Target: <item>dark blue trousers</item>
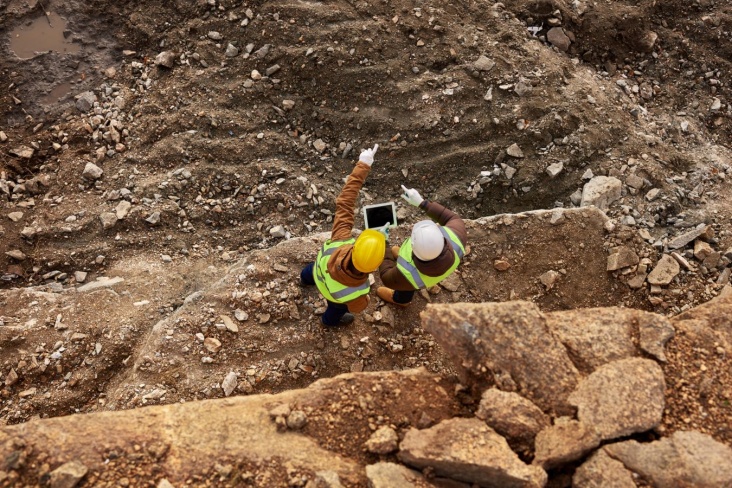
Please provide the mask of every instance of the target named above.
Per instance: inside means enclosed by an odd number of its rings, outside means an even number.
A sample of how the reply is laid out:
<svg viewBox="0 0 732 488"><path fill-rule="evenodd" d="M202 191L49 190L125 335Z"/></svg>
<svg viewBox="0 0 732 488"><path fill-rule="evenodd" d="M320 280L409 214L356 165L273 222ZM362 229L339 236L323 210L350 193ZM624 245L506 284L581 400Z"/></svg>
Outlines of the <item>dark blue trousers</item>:
<svg viewBox="0 0 732 488"><path fill-rule="evenodd" d="M393 294L393 299L395 303L404 304L410 303L414 296L415 291L401 291L395 290Z"/></svg>
<svg viewBox="0 0 732 488"><path fill-rule="evenodd" d="M334 326L339 325L341 319L348 311L348 307L344 304L337 303L326 300L328 305L321 319L324 325L329 326ZM306 267L302 269L300 276L301 282L302 284L311 286L315 284L313 273L315 263L311 262Z"/></svg>

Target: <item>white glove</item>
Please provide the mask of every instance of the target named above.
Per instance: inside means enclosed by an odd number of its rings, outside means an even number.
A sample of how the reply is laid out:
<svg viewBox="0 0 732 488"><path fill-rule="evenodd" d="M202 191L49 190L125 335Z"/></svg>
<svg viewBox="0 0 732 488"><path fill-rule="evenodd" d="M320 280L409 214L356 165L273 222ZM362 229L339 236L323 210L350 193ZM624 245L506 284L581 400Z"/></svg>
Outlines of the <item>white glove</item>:
<svg viewBox="0 0 732 488"><path fill-rule="evenodd" d="M401 196L406 201L410 204L414 206L419 206L424 200L420 193L415 189L409 189L402 185L400 186L404 192Z"/></svg>
<svg viewBox="0 0 732 488"><path fill-rule="evenodd" d="M384 226L376 228L373 229L376 230L380 232L384 235L386 240L388 240L389 236L390 224L385 224Z"/></svg>
<svg viewBox="0 0 732 488"><path fill-rule="evenodd" d="M364 163L370 166L373 164L375 154L378 149L379 145L376 143L372 149L366 149L362 151L359 157L359 161Z"/></svg>

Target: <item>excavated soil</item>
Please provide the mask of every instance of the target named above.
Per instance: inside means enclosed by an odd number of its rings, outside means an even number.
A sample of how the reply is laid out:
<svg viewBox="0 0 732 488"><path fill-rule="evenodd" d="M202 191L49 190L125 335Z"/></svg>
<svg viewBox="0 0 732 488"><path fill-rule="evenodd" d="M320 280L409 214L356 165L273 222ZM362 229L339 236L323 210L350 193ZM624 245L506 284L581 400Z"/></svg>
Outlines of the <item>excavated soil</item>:
<svg viewBox="0 0 732 488"><path fill-rule="evenodd" d="M667 288L627 287L636 270L605 272L608 250L623 245L655 264L667 240L702 223L710 225L709 245L723 255L730 246L730 93L732 9L726 2L542 1L492 2L376 1L66 1L0 0L0 129L8 139L0 142L0 353L3 382L0 417L5 422L224 396L221 382L230 370L241 380L235 394L283 391L347 371L399 369L418 366L450 376L453 371L434 342L420 327L419 313L426 302L531 300L548 310L620 305L675 315L716 296L729 281L726 259L712 265L695 260L690 247L679 251L691 264ZM324 306L315 291L298 286L298 272L312 257L331 226L335 199L361 148L381 144L359 204L396 200L402 225L390 238L398 244L421 214L399 200L400 184L413 187L468 219L578 205L576 194L591 174L617 177L624 182L623 196L606 210L611 222L573 220L561 225L499 221L469 223L470 252L457 281L418 296L410 310L391 310L373 297L369 310L350 327L324 330L317 320ZM55 50L15 56L13 40L44 19L44 6L53 22L67 21ZM688 384L698 363L694 346L683 339L669 343L669 386ZM666 430L692 425L730 443L730 430L705 428L708 416L684 408L682 400L667 411ZM86 293L72 290L101 277L123 278L125 282ZM546 41L549 28L560 25L571 42L564 52ZM732 421L729 396L714 403L714 419ZM104 170L102 177L82 177L87 162ZM92 90L99 105L84 106L78 95ZM557 273L556 289L539 279L548 270ZM546 168L561 161L563 169L553 177ZM512 265L505 273L493 265L498 259ZM111 225L103 225L99 215L116 214ZM161 65L154 61L160 52L171 53ZM728 365L726 350L714 360Z"/></svg>

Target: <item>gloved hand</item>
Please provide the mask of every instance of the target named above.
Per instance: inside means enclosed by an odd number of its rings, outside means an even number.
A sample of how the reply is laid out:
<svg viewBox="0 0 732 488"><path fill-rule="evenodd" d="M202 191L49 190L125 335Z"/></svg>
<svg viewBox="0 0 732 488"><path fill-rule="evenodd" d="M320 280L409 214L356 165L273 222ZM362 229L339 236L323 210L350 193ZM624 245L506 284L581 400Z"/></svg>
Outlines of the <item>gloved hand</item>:
<svg viewBox="0 0 732 488"><path fill-rule="evenodd" d="M414 206L419 206L424 200L420 193L415 189L409 189L402 185L400 186L404 192L401 196L406 201L410 204Z"/></svg>
<svg viewBox="0 0 732 488"><path fill-rule="evenodd" d="M362 151L359 157L359 161L364 163L370 166L373 164L375 154L378 149L379 145L376 143L372 149L366 149Z"/></svg>
<svg viewBox="0 0 732 488"><path fill-rule="evenodd" d="M388 240L389 236L390 224L387 224L381 227L375 228L373 229L376 230L380 232L384 235L386 240Z"/></svg>

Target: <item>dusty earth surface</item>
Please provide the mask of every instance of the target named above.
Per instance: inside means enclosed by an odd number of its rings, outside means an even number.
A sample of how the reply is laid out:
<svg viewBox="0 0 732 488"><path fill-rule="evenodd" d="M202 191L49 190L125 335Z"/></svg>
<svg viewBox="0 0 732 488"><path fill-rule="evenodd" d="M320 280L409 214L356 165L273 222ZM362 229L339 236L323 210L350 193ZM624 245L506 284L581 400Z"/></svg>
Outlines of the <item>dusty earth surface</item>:
<svg viewBox="0 0 732 488"><path fill-rule="evenodd" d="M371 1L141 2L0 0L0 336L3 385L0 418L10 424L29 419L225 396L225 377L234 372L237 395L283 391L347 371L374 371L422 366L449 377L453 370L432 338L420 328L419 313L427 302L533 300L544 310L623 305L675 316L715 297L729 283L731 196L729 79L732 7L724 2L493 2ZM317 318L324 305L314 290L299 287L297 273L313 257L330 228L335 199L361 148L381 144L359 204L396 200L402 225L390 238L398 244L421 215L398 199L400 183L414 187L469 219L470 254L454 279L418 297L408 310L392 310L373 296L368 311L349 327L324 331ZM683 334L669 343L667 429L701 428L730 444L730 430L712 427L705 407L716 385L730 384L729 351L715 349L708 362ZM623 194L600 213L500 215L580 205L579 191L594 174L620 179ZM54 51L18 57L12 48L23 33L44 20L43 8L68 22ZM682 269L667 286L627 285L674 250ZM622 245L642 260L608 273L608 252ZM675 248L669 242L704 223L699 254L694 240ZM715 418L732 425L730 397L715 398Z"/></svg>

